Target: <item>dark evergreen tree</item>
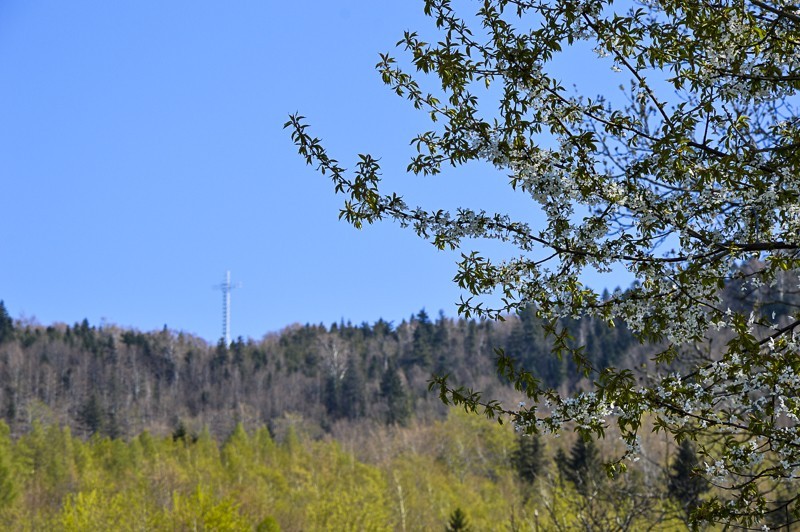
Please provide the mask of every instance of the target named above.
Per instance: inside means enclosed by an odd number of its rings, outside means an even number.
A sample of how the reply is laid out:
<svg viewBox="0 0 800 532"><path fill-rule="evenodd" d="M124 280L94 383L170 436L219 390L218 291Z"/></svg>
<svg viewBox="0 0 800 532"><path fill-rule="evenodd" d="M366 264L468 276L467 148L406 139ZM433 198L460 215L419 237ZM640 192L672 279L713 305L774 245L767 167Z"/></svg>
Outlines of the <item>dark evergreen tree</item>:
<svg viewBox="0 0 800 532"><path fill-rule="evenodd" d="M388 407L386 422L390 425L397 424L404 425L408 420L411 414L409 398L399 374L398 369L394 363L390 363L382 376L380 387L381 396L385 399Z"/></svg>
<svg viewBox="0 0 800 532"><path fill-rule="evenodd" d="M562 448L558 448L555 455L554 460L559 475L562 480L565 476L565 472L569 467L569 459L565 452Z"/></svg>
<svg viewBox="0 0 800 532"><path fill-rule="evenodd" d="M516 472L518 477L526 484L531 485L542 470L543 469L542 448L540 437L536 434L529 435L525 434L520 434L517 438L517 446L511 454L511 463Z"/></svg>
<svg viewBox="0 0 800 532"><path fill-rule="evenodd" d="M240 368L243 366L245 359L245 353L246 345L243 339L240 335L237 339L232 342L230 349L232 353L232 363Z"/></svg>
<svg viewBox="0 0 800 532"><path fill-rule="evenodd" d="M446 532L469 532L471 528L465 513L460 508L456 508L450 515L448 524L445 529Z"/></svg>
<svg viewBox="0 0 800 532"><path fill-rule="evenodd" d="M519 320L514 323L511 333L505 345L505 352L524 367L533 368L533 375L549 387L557 388L563 381L565 376L565 362L552 354L551 349L551 344L545 337L542 321L537 318L535 308L528 307L519 312Z"/></svg>
<svg viewBox="0 0 800 532"><path fill-rule="evenodd" d="M364 378L360 368L354 357L350 357L345 374L341 383L340 406L341 415L350 419L354 419L363 416L365 408L365 387Z"/></svg>
<svg viewBox="0 0 800 532"><path fill-rule="evenodd" d="M586 355L593 367L599 370L618 365L623 356L634 342L633 335L623 321L615 320L613 327L601 319L591 319L575 322L578 326L583 327L582 336L584 340Z"/></svg>
<svg viewBox="0 0 800 532"><path fill-rule="evenodd" d="M3 301L0 299L0 344L13 339L14 329L13 321L8 313Z"/></svg>
<svg viewBox="0 0 800 532"><path fill-rule="evenodd" d="M123 431L118 420L117 414L114 409L109 409L105 414L102 425L102 431L105 436L114 439L123 436Z"/></svg>
<svg viewBox="0 0 800 532"><path fill-rule="evenodd" d="M435 360L434 373L440 375L444 374L452 370L452 354L449 348L449 343L450 335L448 329L449 324L442 311L440 311L439 316L435 324L433 338L433 359Z"/></svg>
<svg viewBox="0 0 800 532"><path fill-rule="evenodd" d="M709 490L710 486L707 480L694 472L699 464L694 448L689 440L683 440L670 469L668 485L668 494L675 500L680 503L687 516L699 505L701 495Z"/></svg>
<svg viewBox="0 0 800 532"><path fill-rule="evenodd" d="M92 393L79 412L79 418L84 427L90 435L100 432L104 424L105 413L101 403L96 394Z"/></svg>
<svg viewBox="0 0 800 532"><path fill-rule="evenodd" d="M466 333L463 340L464 349L466 357L472 356L475 352L477 348L477 336L478 338L477 330L478 328L476 322L473 320L468 320L467 322Z"/></svg>
<svg viewBox="0 0 800 532"><path fill-rule="evenodd" d="M172 433L172 437L173 441L178 442L176 441L181 441L185 443L187 442L188 432L186 426L182 420L179 420L175 428Z"/></svg>
<svg viewBox="0 0 800 532"><path fill-rule="evenodd" d="M224 339L222 337L218 342L215 350L213 358L211 360L211 365L212 371L224 367L228 361L229 351Z"/></svg>
<svg viewBox="0 0 800 532"><path fill-rule="evenodd" d="M392 323L384 321L383 319L379 319L373 326L373 334L380 337L387 336L394 333Z"/></svg>
<svg viewBox="0 0 800 532"><path fill-rule="evenodd" d="M73 335L80 341L82 346L85 351L97 354L98 351L97 340L95 336L95 329L89 326L88 319L84 318L80 324L76 323L73 328Z"/></svg>
<svg viewBox="0 0 800 532"><path fill-rule="evenodd" d="M409 365L419 365L426 368L431 366L434 357L435 337L435 328L424 309L423 308L412 322L416 325L414 329L410 356L407 361Z"/></svg>
<svg viewBox="0 0 800 532"><path fill-rule="evenodd" d="M336 375L330 374L325 377L323 392L323 403L326 409L327 414L334 419L341 417L339 402L340 388L340 382Z"/></svg>
<svg viewBox="0 0 800 532"><path fill-rule="evenodd" d="M320 357L319 352L316 346L319 344L319 336L327 331L324 326L313 326L307 325L296 329L284 331L279 340L279 346L284 354L287 369L292 372L299 371L306 375L312 375L320 361ZM346 327L343 323L338 326L340 331Z"/></svg>
<svg viewBox="0 0 800 532"><path fill-rule="evenodd" d="M604 479L605 475L603 471L600 457L597 448L592 440L587 441L582 437L578 437L571 449L569 457L562 451L556 455L556 464L563 479L572 482L580 493L586 495Z"/></svg>

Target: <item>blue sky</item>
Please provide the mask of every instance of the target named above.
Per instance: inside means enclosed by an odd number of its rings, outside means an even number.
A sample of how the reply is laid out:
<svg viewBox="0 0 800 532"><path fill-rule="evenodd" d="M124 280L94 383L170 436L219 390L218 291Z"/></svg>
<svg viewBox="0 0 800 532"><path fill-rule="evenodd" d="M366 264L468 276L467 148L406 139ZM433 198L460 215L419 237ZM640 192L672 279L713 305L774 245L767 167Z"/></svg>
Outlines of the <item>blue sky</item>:
<svg viewBox="0 0 800 532"><path fill-rule="evenodd" d="M214 341L221 335L221 293L213 289L228 269L242 286L233 293L232 335L257 338L296 322L373 321L382 318L397 322L422 308L454 316L459 292L452 279L458 254L443 252L388 222L358 231L337 220L341 199L334 196L330 182L304 165L282 126L290 112L301 111L332 154L349 167L360 152L380 156L387 182L404 193L409 203L430 207L467 206L527 214L530 204L508 189L506 177L488 168L474 167L433 179L408 176L404 171L411 153L408 140L429 126L424 116L384 87L374 69L379 52L392 51L405 29L419 29L434 36L432 23L422 15L422 2L389 0L293 1L159 1L115 2L3 0L0 4L0 237L0 296L14 318L35 319L42 324L105 321L146 331L166 326ZM582 65L580 70L591 75L592 65Z"/></svg>

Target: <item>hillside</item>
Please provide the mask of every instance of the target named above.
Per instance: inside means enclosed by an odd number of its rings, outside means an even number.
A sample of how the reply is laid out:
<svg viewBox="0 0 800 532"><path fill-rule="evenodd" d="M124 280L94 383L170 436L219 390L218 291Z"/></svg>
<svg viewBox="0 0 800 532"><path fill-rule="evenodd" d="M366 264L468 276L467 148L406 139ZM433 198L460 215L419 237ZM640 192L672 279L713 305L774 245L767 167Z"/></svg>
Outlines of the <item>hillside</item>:
<svg viewBox="0 0 800 532"><path fill-rule="evenodd" d="M387 424L405 424L412 416L424 420L441 419L446 409L427 388L432 374L450 374L453 381L496 397L512 399L518 397L496 376L494 348L501 348L528 367L535 368L538 377L552 387L575 387L580 379L570 361L554 358L540 322L529 311L500 323L432 318L423 310L396 326L381 320L371 324L295 325L257 340L239 338L229 347L212 345L192 335L167 329L155 332L141 332L112 326L96 327L87 322L46 326L13 322L2 307L4 329L0 339L0 409L13 434L25 433L34 419L70 426L76 434L89 435L96 432L112 436L132 436L146 430L163 435L182 425L198 430L205 426L214 434L227 435L239 421L250 427L266 424L275 430L283 417L294 414L324 433L338 420L366 419ZM624 327L610 329L600 322L586 320L569 324L570 331L596 366L625 363L635 351L636 344Z"/></svg>
<svg viewBox="0 0 800 532"><path fill-rule="evenodd" d="M237 338L228 348L222 343L213 345L188 333L168 330L145 332L87 323L43 325L13 321L0 300L0 414L15 435L26 432L34 419L70 427L78 435L134 436L145 430L165 435L181 425L200 431L205 426L215 435L228 435L239 421L249 428L266 425L275 430L287 415L298 417L319 433L329 432L337 420L366 420L389 425L406 423L413 417L425 422L442 418L446 409L427 387L432 375L450 374L451 381L513 404L521 398L497 374L495 349L501 349L549 387L570 391L587 384L569 357L561 359L552 354L552 342L531 309L497 322L431 317L423 310L396 325L382 320L369 324L293 325L257 340ZM609 366L636 369L644 378L657 347L642 345L621 323L611 327L598 319L562 320L573 346L584 346L583 354L597 371ZM739 280L728 283L718 304L740 311L752 308L782 324L800 307L800 290L797 275L788 272L772 286L749 286L746 265ZM713 329L704 343L683 356L714 358L716 348L727 340Z"/></svg>
<svg viewBox="0 0 800 532"><path fill-rule="evenodd" d="M601 463L621 456L621 445L612 427L601 442L585 441L569 431L561 438L515 435L512 429L445 406L427 388L432 374L448 372L454 381L513 404L522 398L495 373L495 348L502 349L549 386L567 391L589 385L571 360L554 357L542 324L530 310L495 323L429 317L424 310L395 326L382 320L369 324L295 325L257 340L238 339L229 347L170 330L147 332L83 323L44 326L12 320L0 303L0 523L7 529L164 529L203 527L235 530L434 529L468 521L479 529L643 529L684 530L698 501L712 497L719 491L693 472L704 460L687 440L677 446L663 433L652 432L651 419L641 431L641 460L630 463L629 473L611 481ZM586 319L562 321L573 346L585 346L584 355L597 370L610 365L635 369L645 378L656 346L641 345L625 327ZM798 280L792 273L769 287L730 282L719 303L735 309L757 309L781 324L800 307ZM713 359L726 338L711 330L706 342L683 355ZM780 506L768 509L767 521L779 526L785 518Z"/></svg>

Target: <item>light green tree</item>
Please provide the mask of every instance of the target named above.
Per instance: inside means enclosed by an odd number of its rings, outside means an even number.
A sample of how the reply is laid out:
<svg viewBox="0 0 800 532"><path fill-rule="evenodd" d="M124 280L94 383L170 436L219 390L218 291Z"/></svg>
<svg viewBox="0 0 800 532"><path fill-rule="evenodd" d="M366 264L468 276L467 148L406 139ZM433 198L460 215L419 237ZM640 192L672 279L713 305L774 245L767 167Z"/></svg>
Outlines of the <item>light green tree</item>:
<svg viewBox="0 0 800 532"><path fill-rule="evenodd" d="M10 429L4 421L0 420L0 510L9 507L19 494L17 482L15 482L15 473L13 469L12 456L12 442L10 434Z"/></svg>
<svg viewBox="0 0 800 532"><path fill-rule="evenodd" d="M172 511L170 517L174 530L206 530L251 531L253 528L245 517L241 515L235 502L227 499L217 500L213 495L208 487L198 486L191 494L187 495L177 492L173 496Z"/></svg>
<svg viewBox="0 0 800 532"><path fill-rule="evenodd" d="M761 526L778 484L800 485L800 319L764 304L768 286L800 268L800 118L796 110L799 70L800 12L795 2L780 0L721 0L716 2L579 0L484 0L468 12L458 11L450 0L424 0L423 7L439 31L431 40L409 30L399 43L407 62L382 54L378 66L383 82L431 118L434 126L411 140L415 151L406 170L416 175L436 175L445 167L484 161L508 176L510 187L529 198L544 218L540 224L467 206L452 212L408 205L398 190L384 190L378 158L362 153L350 173L310 133L303 116L292 115L287 125L302 157L332 179L336 192L346 196L341 217L357 227L390 218L438 246L462 251L455 280L466 293L459 306L462 315L496 318L531 307L547 322L558 354L569 354L594 383L593 389L566 396L542 385L530 368L521 368L501 353L497 368L531 398L525 408L504 405L441 379L434 382L443 400L494 416L505 413L528 431L558 431L571 422L585 435L601 436L614 423L629 447L624 458L635 458L643 416L654 416L657 428L695 442L707 476L718 488L694 513L697 519ZM640 380L626 368L595 369L562 327L561 319L590 316L625 323L640 341L650 344L654 363L649 380ZM636 276L635 286L605 297L580 282L585 272L624 269ZM592 94L597 77L587 81L577 68L565 73L563 64L579 64L580 54L589 54L623 90L618 94ZM517 248L517 258L498 261L471 248L474 239L500 240ZM733 284L752 297L746 305L728 305L719 290ZM800 494L779 502L789 523L800 517ZM715 335L727 338L722 348L696 350ZM612 474L626 467L623 459L608 464ZM419 83L406 66L435 83Z"/></svg>
<svg viewBox="0 0 800 532"><path fill-rule="evenodd" d="M311 496L306 507L308 530L390 530L386 481L376 468L357 462L354 457L342 451L336 443L315 447L312 460L312 476L305 488Z"/></svg>

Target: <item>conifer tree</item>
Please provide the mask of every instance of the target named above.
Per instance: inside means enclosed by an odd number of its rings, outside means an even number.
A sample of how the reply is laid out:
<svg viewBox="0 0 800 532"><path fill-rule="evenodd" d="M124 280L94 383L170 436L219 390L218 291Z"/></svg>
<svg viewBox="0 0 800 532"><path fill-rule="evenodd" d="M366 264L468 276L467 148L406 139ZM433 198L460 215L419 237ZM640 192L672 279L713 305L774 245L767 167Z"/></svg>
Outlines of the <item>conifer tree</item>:
<svg viewBox="0 0 800 532"><path fill-rule="evenodd" d="M520 433L517 437L517 446L511 454L511 462L519 478L526 484L531 485L542 471L543 467L542 448L540 437L536 434L529 435Z"/></svg>
<svg viewBox="0 0 800 532"><path fill-rule="evenodd" d="M602 470L602 463L597 448L592 440L586 440L582 437L578 437L572 447L568 458L563 452L556 455L556 465L563 478L571 482L582 495L587 495L596 488L605 476Z"/></svg>
<svg viewBox="0 0 800 532"><path fill-rule="evenodd" d="M356 361L356 357L351 357L348 361L347 369L341 383L340 404L340 414L349 419L355 419L363 416L365 408L366 396L364 379L361 369Z"/></svg>
<svg viewBox="0 0 800 532"><path fill-rule="evenodd" d="M386 401L388 409L387 414L386 423L390 425L398 424L403 425L407 422L410 415L410 403L408 395L398 372L399 370L394 362L390 362L387 367L382 376L380 386L381 395Z"/></svg>
<svg viewBox="0 0 800 532"><path fill-rule="evenodd" d="M408 359L408 364L415 364L424 367L430 367L434 359L434 355L436 335L435 328L426 311L423 308L412 321L416 326L413 333L413 341L410 355Z"/></svg>
<svg viewBox="0 0 800 532"><path fill-rule="evenodd" d="M183 420L179 419L171 435L174 442L178 442L179 441L185 444L188 443L188 437L189 437L187 428Z"/></svg>
<svg viewBox="0 0 800 532"><path fill-rule="evenodd" d="M103 427L105 419L105 413L101 403L96 394L92 393L81 409L79 414L81 422L90 435L100 432Z"/></svg>
<svg viewBox="0 0 800 532"><path fill-rule="evenodd" d="M445 532L467 532L471 531L471 527L469 526L469 522L465 513L458 506L450 515L448 524L445 529Z"/></svg>
<svg viewBox="0 0 800 532"><path fill-rule="evenodd" d="M699 505L701 495L710 489L709 481L697 473L699 462L694 447L689 440L683 440L670 469L668 484L668 494L680 504L688 518L692 511Z"/></svg>
<svg viewBox="0 0 800 532"><path fill-rule="evenodd" d="M14 329L13 321L8 313L3 301L0 299L0 344L11 339L13 337Z"/></svg>
<svg viewBox="0 0 800 532"><path fill-rule="evenodd" d="M324 377L323 394L322 401L325 407L327 414L334 419L340 417L340 381L336 375L329 374Z"/></svg>

